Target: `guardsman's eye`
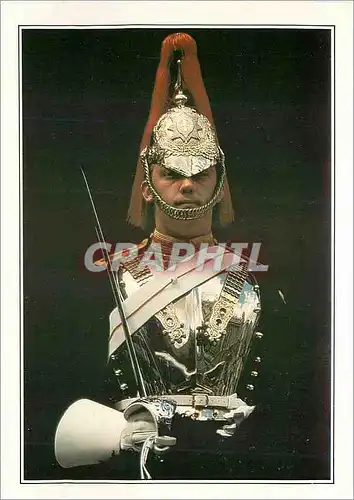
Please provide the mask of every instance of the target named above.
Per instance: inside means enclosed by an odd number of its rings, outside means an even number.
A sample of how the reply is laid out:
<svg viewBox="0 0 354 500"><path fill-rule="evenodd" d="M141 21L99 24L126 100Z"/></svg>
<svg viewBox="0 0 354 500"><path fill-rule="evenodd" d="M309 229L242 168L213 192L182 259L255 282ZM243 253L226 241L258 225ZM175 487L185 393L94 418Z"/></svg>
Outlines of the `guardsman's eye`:
<svg viewBox="0 0 354 500"><path fill-rule="evenodd" d="M164 173L164 177L169 179L173 179L175 180L183 178L184 177L180 174L174 171L170 170L165 170Z"/></svg>
<svg viewBox="0 0 354 500"><path fill-rule="evenodd" d="M192 177L194 180L199 181L207 177L208 177L208 173L205 171L203 171L197 174Z"/></svg>

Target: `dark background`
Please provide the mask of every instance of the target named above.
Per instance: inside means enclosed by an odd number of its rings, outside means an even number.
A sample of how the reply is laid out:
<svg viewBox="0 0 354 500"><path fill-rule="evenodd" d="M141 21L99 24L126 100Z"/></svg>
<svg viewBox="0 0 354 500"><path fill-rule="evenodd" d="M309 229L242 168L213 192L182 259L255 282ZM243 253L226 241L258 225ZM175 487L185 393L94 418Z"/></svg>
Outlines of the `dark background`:
<svg viewBox="0 0 354 500"><path fill-rule="evenodd" d="M264 291L263 342L264 359L255 397L264 416L246 428L247 440L242 468L235 459L235 477L257 479L329 479L330 393L330 30L266 29L185 29L198 42L199 58L226 163L236 214L235 223L226 230L214 231L220 241L262 242L262 260L271 267L260 279ZM59 417L71 402L82 397L95 397L102 384L107 351L108 315L114 305L106 276L92 273L84 269L83 258L87 247L95 241L94 223L79 166L85 169L108 241L139 241L145 233L128 226L125 220L141 137L147 117L161 42L174 29L67 30L22 30L23 149L24 153L23 183L24 309L25 479L79 478L76 471L62 470L55 465L52 442ZM277 290L281 289L288 304L279 310ZM193 461L202 478L205 457Z"/></svg>

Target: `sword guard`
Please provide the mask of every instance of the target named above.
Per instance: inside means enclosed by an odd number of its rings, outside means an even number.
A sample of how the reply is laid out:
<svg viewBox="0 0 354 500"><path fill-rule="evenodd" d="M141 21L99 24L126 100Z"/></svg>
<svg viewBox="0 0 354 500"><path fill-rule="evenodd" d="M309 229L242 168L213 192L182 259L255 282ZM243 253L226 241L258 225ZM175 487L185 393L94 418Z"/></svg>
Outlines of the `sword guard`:
<svg viewBox="0 0 354 500"><path fill-rule="evenodd" d="M176 444L177 440L175 437L171 436L157 436L155 439L155 444L160 447L168 447L173 446Z"/></svg>

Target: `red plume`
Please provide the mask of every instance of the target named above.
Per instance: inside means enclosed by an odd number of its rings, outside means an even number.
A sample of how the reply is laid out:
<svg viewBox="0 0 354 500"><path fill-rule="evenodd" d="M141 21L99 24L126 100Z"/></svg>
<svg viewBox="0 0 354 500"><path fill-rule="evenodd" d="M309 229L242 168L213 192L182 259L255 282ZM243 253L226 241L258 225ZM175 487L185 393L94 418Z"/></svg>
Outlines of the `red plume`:
<svg viewBox="0 0 354 500"><path fill-rule="evenodd" d="M197 46L195 41L190 35L183 33L173 33L163 40L161 49L160 62L157 70L151 103L150 111L148 119L140 146L140 151L150 143L151 134L154 127L161 116L166 112L169 99L170 71L170 64L174 50L179 50L183 51L183 56L181 62L181 66L182 78L185 86L191 94L197 111L207 117L210 122L214 125L210 102L205 88L197 55ZM128 212L128 221L135 226L141 227L144 222L145 203L141 193L141 184L144 179L143 169L139 158L132 190L130 204ZM221 224L225 225L232 222L234 213L227 179L225 179L224 196L219 205L220 220Z"/></svg>
<svg viewBox="0 0 354 500"><path fill-rule="evenodd" d="M169 68L174 48L174 39L175 35L171 35L163 41L161 49L160 62L156 74L149 115L147 123L145 127L140 147L139 154L150 142L152 131L158 120L166 110L169 96L170 72ZM139 157L137 165L136 172L133 184L128 215L128 221L132 224L138 227L142 227L144 220L144 213L145 203L141 193L141 184L144 178L143 168Z"/></svg>

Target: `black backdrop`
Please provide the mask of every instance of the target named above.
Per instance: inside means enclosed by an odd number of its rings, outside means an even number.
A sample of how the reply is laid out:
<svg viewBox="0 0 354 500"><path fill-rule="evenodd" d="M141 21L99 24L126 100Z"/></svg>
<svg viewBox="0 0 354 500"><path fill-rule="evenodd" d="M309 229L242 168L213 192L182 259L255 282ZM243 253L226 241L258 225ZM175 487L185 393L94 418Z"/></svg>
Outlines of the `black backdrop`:
<svg viewBox="0 0 354 500"><path fill-rule="evenodd" d="M62 471L54 464L53 437L58 419L66 407L77 398L94 397L102 383L107 346L108 316L113 304L106 276L87 272L83 263L84 252L95 239L94 224L79 167L84 167L93 192L108 242L139 241L145 234L127 225L125 220L140 141L148 113L161 40L175 29L107 29L26 29L22 32L23 150L24 341L25 439L25 479L73 478L73 471ZM262 259L270 267L261 280L274 291L281 288L287 302L286 313L278 325L269 320L264 339L265 359L261 370L257 398L269 410L267 420L260 420L254 435L247 438L256 446L260 443L263 479L324 479L329 477L330 388L330 31L323 29L184 29L196 38L205 84L210 98L221 145L225 153L230 184L236 212L236 222L226 230L216 231L218 239L262 243Z"/></svg>

